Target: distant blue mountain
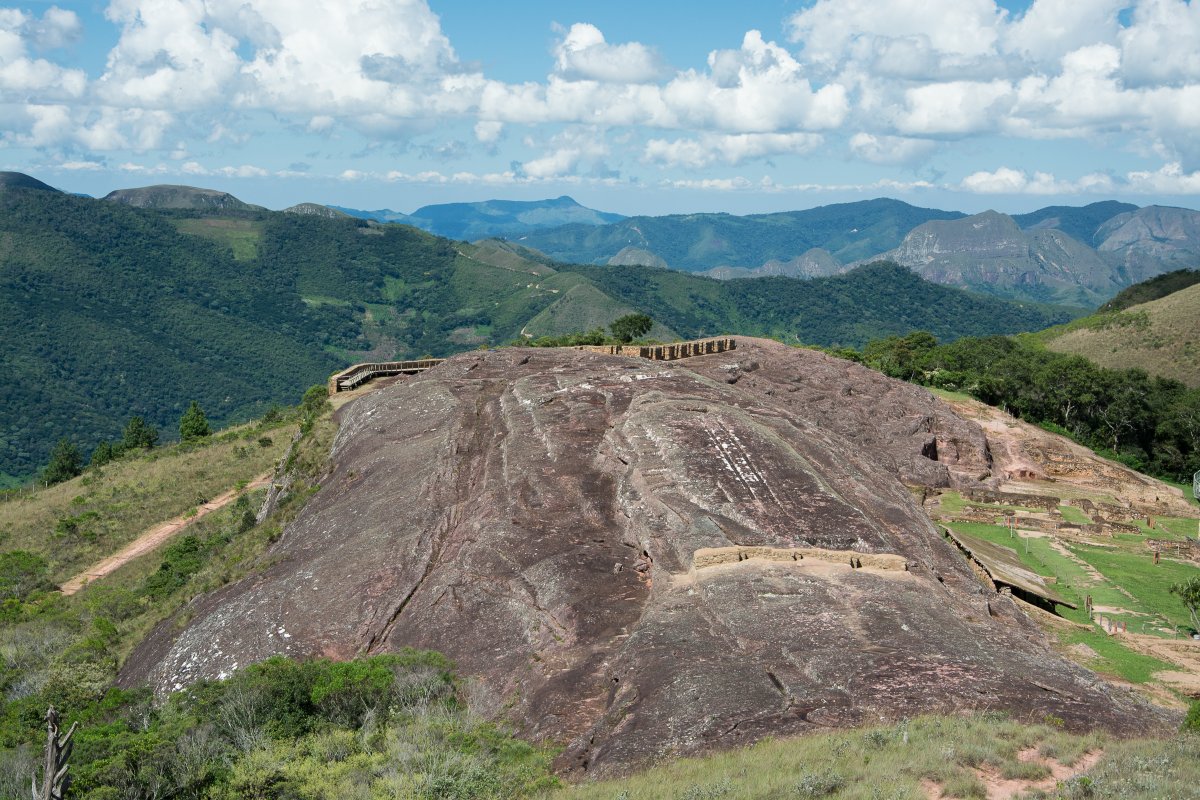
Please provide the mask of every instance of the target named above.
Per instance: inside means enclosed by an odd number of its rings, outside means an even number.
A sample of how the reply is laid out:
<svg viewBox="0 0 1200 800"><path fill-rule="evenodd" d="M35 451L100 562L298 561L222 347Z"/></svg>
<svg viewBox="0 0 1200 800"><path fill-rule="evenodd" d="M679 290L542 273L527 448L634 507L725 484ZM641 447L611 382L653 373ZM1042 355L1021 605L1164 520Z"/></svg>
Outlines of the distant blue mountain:
<svg viewBox="0 0 1200 800"><path fill-rule="evenodd" d="M1136 212L1139 206L1110 200L1093 203L1083 207L1061 206L1049 206L1027 214L1013 215L1014 221L1024 230L1058 229L1090 247L1098 247L1097 233L1104 224L1119 214Z"/></svg>
<svg viewBox="0 0 1200 800"><path fill-rule="evenodd" d="M371 220L383 223L399 223L417 226L410 215L389 209L369 210L363 210L333 205L327 207L353 217Z"/></svg>
<svg viewBox="0 0 1200 800"><path fill-rule="evenodd" d="M410 215L388 209L368 211L336 206L329 206L352 216L381 222L409 224L448 238L471 241L496 237L509 238L568 224L577 224L593 226L612 223L625 219L623 215L598 211L582 206L568 195L559 198L535 201L490 200L478 202L428 205L418 209Z"/></svg>

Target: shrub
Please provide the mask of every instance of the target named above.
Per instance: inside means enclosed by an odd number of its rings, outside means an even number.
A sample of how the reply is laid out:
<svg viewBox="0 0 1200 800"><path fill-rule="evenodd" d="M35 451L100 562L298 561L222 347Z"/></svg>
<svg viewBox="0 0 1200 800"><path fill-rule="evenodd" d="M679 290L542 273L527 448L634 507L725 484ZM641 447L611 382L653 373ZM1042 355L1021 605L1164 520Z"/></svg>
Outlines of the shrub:
<svg viewBox="0 0 1200 800"><path fill-rule="evenodd" d="M159 432L145 421L141 416L133 416L124 428L120 448L124 450L149 449L154 447L158 443Z"/></svg>
<svg viewBox="0 0 1200 800"><path fill-rule="evenodd" d="M30 552L18 550L0 554L0 600L14 599L22 602L35 591L48 589L53 587L48 578L48 563L40 556Z"/></svg>
<svg viewBox="0 0 1200 800"><path fill-rule="evenodd" d="M627 343L648 333L653 325L653 321L647 314L634 313L620 317L609 326L614 337L623 343Z"/></svg>
<svg viewBox="0 0 1200 800"><path fill-rule="evenodd" d="M1182 726L1182 730L1200 733L1200 700L1195 700L1191 705Z"/></svg>
<svg viewBox="0 0 1200 800"><path fill-rule="evenodd" d="M83 463L82 454L77 446L65 438L61 438L52 451L50 461L43 471L41 477L42 483L47 486L63 482L79 475L82 471Z"/></svg>

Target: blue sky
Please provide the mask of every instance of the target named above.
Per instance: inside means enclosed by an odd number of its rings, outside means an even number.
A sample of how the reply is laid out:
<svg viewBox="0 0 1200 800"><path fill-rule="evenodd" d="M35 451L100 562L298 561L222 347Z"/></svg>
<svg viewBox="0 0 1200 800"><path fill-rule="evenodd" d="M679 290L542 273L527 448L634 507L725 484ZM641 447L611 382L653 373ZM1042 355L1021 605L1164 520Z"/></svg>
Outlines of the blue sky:
<svg viewBox="0 0 1200 800"><path fill-rule="evenodd" d="M883 195L945 209L1018 211L1111 198L1197 207L1200 195L1200 5L1180 0L1032 0L751 0L681 4L625 0L491 3L456 0L114 0L6 5L0 0L0 168L24 171L63 189L101 195L112 189L166 182L208 186L275 209L303 201L407 211L428 203L495 198L531 199L569 194L589 206L626 213L782 211Z"/></svg>

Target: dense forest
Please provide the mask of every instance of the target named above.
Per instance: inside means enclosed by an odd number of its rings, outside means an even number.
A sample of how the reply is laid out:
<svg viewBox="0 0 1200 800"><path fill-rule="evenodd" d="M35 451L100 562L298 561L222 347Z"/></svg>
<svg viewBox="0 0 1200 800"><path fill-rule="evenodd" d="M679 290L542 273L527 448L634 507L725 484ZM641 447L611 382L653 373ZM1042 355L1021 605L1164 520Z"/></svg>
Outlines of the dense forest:
<svg viewBox="0 0 1200 800"><path fill-rule="evenodd" d="M0 392L0 473L27 475L45 462L51 446L62 436L71 436L87 451L100 440L117 437L128 418L139 414L160 427L171 428L190 400L197 400L216 421L224 422L260 413L272 402L296 399L306 386L322 381L341 362L327 350L330 346L353 347L356 333L352 318L333 309L308 307L300 300L288 275L255 262L235 263L227 250L200 238L180 236L168 217L119 205L43 191L0 192L0 309L5 343L0 358L6 378Z"/></svg>
<svg viewBox="0 0 1200 800"><path fill-rule="evenodd" d="M859 347L876 338L928 329L941 339L1036 330L1069 320L1079 313L1074 310L976 295L925 281L907 269L888 262L877 262L838 276L806 280L782 277L721 281L658 268L567 266L559 267L585 276L606 292L651 315L656 320L687 338L728 333L771 336L789 342L832 346Z"/></svg>
<svg viewBox="0 0 1200 800"><path fill-rule="evenodd" d="M45 465L55 444L65 436L86 455L101 442L115 439L133 416L169 432L189 403L196 400L217 426L260 414L272 403L293 402L308 387L355 360L440 356L527 336L566 334L571 324L605 325L630 311L646 312L666 330L686 337L734 331L830 345L860 345L873 338L929 327L941 338L1035 330L1070 318L1068 311L978 297L926 283L904 270L875 267L820 282L773 278L723 283L682 273L642 268L565 267L502 244L479 246L442 239L407 226L242 208L231 210L149 210L10 183L0 195L0 321L6 344L0 359L7 378L0 393L0 485L27 479ZM900 224L885 214L884 227Z"/></svg>
<svg viewBox="0 0 1200 800"><path fill-rule="evenodd" d="M990 405L1000 407L1018 417L1060 433L1140 471L1172 481L1190 483L1192 474L1200 469L1200 389L1189 390L1180 382L1151 376L1141 369L1112 370L1099 367L1082 357L1051 352L1034 343L1001 336L966 338L940 345L930 333L920 332L873 341L862 350L860 360L892 377L969 394Z"/></svg>
<svg viewBox="0 0 1200 800"><path fill-rule="evenodd" d="M1196 284L1200 282L1200 270L1176 270L1150 279L1126 288L1099 308L1097 312L1108 312L1124 310L1133 306L1153 301Z"/></svg>

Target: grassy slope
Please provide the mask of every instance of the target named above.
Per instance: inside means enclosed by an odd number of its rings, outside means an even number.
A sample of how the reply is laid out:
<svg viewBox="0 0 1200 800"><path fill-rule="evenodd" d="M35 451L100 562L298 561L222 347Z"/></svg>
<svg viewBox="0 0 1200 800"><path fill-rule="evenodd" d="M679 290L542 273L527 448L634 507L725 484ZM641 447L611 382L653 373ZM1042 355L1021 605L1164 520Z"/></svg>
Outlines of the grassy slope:
<svg viewBox="0 0 1200 800"><path fill-rule="evenodd" d="M0 551L21 549L37 552L50 562L53 580L61 582L124 545L151 526L181 514L214 497L271 469L279 461L294 431L294 422L243 426L221 434L204 446L172 446L130 456L86 472L75 479L30 493L14 493L0 503Z"/></svg>
<svg viewBox="0 0 1200 800"><path fill-rule="evenodd" d="M1192 796L1200 776L1200 736L1180 736L1168 742L1114 742L1096 734L1080 737L1063 733L1052 724L1026 726L1005 720L999 715L964 718L919 717L897 725L816 734L807 737L765 741L750 747L704 757L676 760L625 779L584 784L561 790L553 798L581 800L707 800L711 798L751 798L767 800L828 797L846 800L925 800L929 795L921 781L936 782L947 797L987 797L978 769L986 767L1011 778L1036 779L1047 774L1016 756L1029 749L1072 765L1086 752L1102 749L1106 758L1086 772L1087 780L1068 781L1053 792L1052 797L1134 800Z"/></svg>
<svg viewBox="0 0 1200 800"><path fill-rule="evenodd" d="M1131 631L1170 635L1173 626L1188 627L1187 613L1178 599L1166 590L1169 586L1195 574L1195 566L1165 558L1156 566L1142 536L1114 537L1112 548L1068 543L1069 556L1052 546L1049 537L1010 537L1006 525L949 521L948 527L1014 549L1024 564L1037 573L1054 580L1054 590L1076 605L1076 610L1059 606L1058 611L1066 620L1091 625L1084 607L1086 596L1090 595L1096 605L1124 609L1104 616L1126 623ZM1097 654L1085 660L1090 668L1136 683L1147 683L1156 671L1173 669L1172 665L1136 652L1095 629L1061 632L1060 637L1064 645L1084 644ZM965 502L955 493L945 493L942 507L952 513ZM1195 520L1179 520L1182 525L1195 526ZM1073 515L1088 521L1076 508ZM1030 513L1031 509L1017 508L1019 513ZM988 506L989 510L1003 511L1002 507Z"/></svg>
<svg viewBox="0 0 1200 800"><path fill-rule="evenodd" d="M1123 311L1097 314L1035 334L1032 338L1054 351L1081 355L1102 366L1114 369L1140 367L1151 374L1178 380L1193 388L1200 385L1200 283Z"/></svg>

